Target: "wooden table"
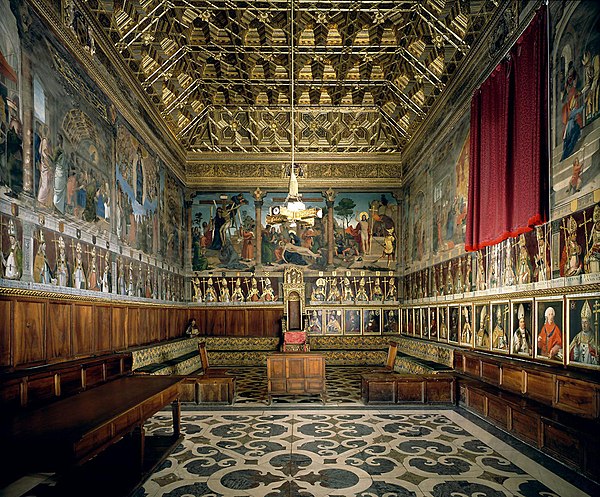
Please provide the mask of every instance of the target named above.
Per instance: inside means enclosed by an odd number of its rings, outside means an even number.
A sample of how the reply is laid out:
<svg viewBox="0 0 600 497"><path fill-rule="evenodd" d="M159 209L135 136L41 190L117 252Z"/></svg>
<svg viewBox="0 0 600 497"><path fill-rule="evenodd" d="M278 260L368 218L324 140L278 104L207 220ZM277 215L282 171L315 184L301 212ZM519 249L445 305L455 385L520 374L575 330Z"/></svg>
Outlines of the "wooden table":
<svg viewBox="0 0 600 497"><path fill-rule="evenodd" d="M130 469L139 469L138 476L144 469L145 439L143 426L145 421L168 404L172 402L173 424L173 435L168 438L175 444L180 438L180 410L178 384L184 379L180 377L126 376L34 410L22 412L0 423L0 444L11 457L19 455L37 468L54 471L69 469L81 465L125 437L132 435L135 458L129 459ZM153 436L148 439L166 438ZM162 439L161 446L167 447Z"/></svg>
<svg viewBox="0 0 600 497"><path fill-rule="evenodd" d="M267 356L268 396L269 405L272 400L272 395L288 395L319 394L324 405L326 400L325 363L324 356L316 353L278 353Z"/></svg>

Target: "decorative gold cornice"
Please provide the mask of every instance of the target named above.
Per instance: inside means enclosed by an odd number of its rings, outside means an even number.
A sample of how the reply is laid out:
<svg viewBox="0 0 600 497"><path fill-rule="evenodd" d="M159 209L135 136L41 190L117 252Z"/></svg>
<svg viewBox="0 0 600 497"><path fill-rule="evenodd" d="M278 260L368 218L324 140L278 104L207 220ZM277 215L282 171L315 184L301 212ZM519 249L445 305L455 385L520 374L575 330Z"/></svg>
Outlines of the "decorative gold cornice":
<svg viewBox="0 0 600 497"><path fill-rule="evenodd" d="M86 302L92 304L107 304L122 305L167 308L187 308L189 304L185 302L142 302L127 300L118 298L111 298L103 297L103 292L98 292L99 296L95 297L50 291L3 287L0 287L0 297L23 297L33 299L39 299L68 302Z"/></svg>

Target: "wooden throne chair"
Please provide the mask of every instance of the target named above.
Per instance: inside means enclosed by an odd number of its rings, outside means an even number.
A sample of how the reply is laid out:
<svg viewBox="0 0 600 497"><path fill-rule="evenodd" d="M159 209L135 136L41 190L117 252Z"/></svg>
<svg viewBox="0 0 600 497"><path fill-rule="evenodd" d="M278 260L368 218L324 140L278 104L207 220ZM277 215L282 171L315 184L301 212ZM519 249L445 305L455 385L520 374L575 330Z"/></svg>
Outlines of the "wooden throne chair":
<svg viewBox="0 0 600 497"><path fill-rule="evenodd" d="M282 352L308 352L310 349L307 328L308 320L304 315L305 289L304 284L303 273L300 269L293 267L287 267L284 272L283 292L284 306L284 315L282 318L282 337L281 348Z"/></svg>

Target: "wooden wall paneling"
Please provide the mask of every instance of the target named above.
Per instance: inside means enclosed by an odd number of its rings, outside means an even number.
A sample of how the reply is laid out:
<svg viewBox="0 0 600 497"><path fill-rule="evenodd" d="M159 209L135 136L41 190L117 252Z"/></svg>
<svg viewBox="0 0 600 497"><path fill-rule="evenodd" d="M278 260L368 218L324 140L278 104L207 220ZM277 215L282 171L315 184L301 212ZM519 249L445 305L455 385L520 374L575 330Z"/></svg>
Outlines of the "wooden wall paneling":
<svg viewBox="0 0 600 497"><path fill-rule="evenodd" d="M529 410L512 407L510 409L510 430L517 434L517 435L535 446L539 446L540 419L538 414Z"/></svg>
<svg viewBox="0 0 600 497"><path fill-rule="evenodd" d="M178 319L179 324L174 337L175 338L181 337L185 335L185 331L187 327L188 321L188 316L189 316L187 308L181 308L181 307L177 309Z"/></svg>
<svg viewBox="0 0 600 497"><path fill-rule="evenodd" d="M207 336L225 336L225 309L211 309L207 311L206 320L206 324Z"/></svg>
<svg viewBox="0 0 600 497"><path fill-rule="evenodd" d="M552 405L555 387L555 380L554 375L536 371L530 371L524 370L524 393L531 398L548 405Z"/></svg>
<svg viewBox="0 0 600 497"><path fill-rule="evenodd" d="M247 309L247 336L262 336L264 332L265 328L264 310L259 308L260 309Z"/></svg>
<svg viewBox="0 0 600 497"><path fill-rule="evenodd" d="M138 308L138 337L137 344L147 344L152 342L152 324L153 318L152 320L153 309L148 306L143 306Z"/></svg>
<svg viewBox="0 0 600 497"><path fill-rule="evenodd" d="M263 316L263 336L270 337L277 337L281 335L281 319L283 315L283 308L276 309L264 309Z"/></svg>
<svg viewBox="0 0 600 497"><path fill-rule="evenodd" d="M79 356L90 355L96 352L95 347L97 330L94 325L94 308L92 305L76 304L72 305L73 319L73 356Z"/></svg>
<svg viewBox="0 0 600 497"><path fill-rule="evenodd" d="M190 319L195 318L197 326L199 330L200 335L206 335L206 315L208 311L205 309L194 307L190 309L188 317Z"/></svg>
<svg viewBox="0 0 600 497"><path fill-rule="evenodd" d="M47 357L48 361L60 359L66 359L73 356L72 343L72 330L73 304L67 303L54 302L50 301L46 307L46 343Z"/></svg>
<svg viewBox="0 0 600 497"><path fill-rule="evenodd" d="M481 361L478 357L467 355L464 358L464 369L465 373L478 377L481 375Z"/></svg>
<svg viewBox="0 0 600 497"><path fill-rule="evenodd" d="M518 393L524 393L524 372L522 368L503 365L501 372L501 386L506 389Z"/></svg>
<svg viewBox="0 0 600 497"><path fill-rule="evenodd" d="M508 407L506 402L502 399L495 398L490 396L488 399L488 417L503 428L506 429L508 426Z"/></svg>
<svg viewBox="0 0 600 497"><path fill-rule="evenodd" d="M24 379L24 384L25 388L23 401L26 406L30 407L47 402L47 401L56 397L57 393L57 379L55 374L51 372L45 372L40 374L31 376Z"/></svg>
<svg viewBox="0 0 600 497"><path fill-rule="evenodd" d="M487 415L487 397L483 393L473 389L468 389L467 396L467 403L468 407L480 413L480 414Z"/></svg>
<svg viewBox="0 0 600 497"><path fill-rule="evenodd" d="M111 341L112 350L121 350L125 349L129 341L127 336L128 324L128 307L123 306L112 307Z"/></svg>
<svg viewBox="0 0 600 497"><path fill-rule="evenodd" d="M483 379L487 381L496 385L500 385L500 365L496 363L484 360L481 360L481 375Z"/></svg>
<svg viewBox="0 0 600 497"><path fill-rule="evenodd" d="M552 454L560 461L569 463L578 467L583 467L583 444L579 433L565 425L556 422L548 418L542 417L541 422L541 428L542 432L540 448Z"/></svg>
<svg viewBox="0 0 600 497"><path fill-rule="evenodd" d="M159 341L166 340L168 335L166 325L167 321L166 320L166 310L162 307L158 307L156 310L156 320L157 334Z"/></svg>
<svg viewBox="0 0 600 497"><path fill-rule="evenodd" d="M0 300L0 367L5 366L11 366L12 335L11 331L12 329L12 300Z"/></svg>
<svg viewBox="0 0 600 497"><path fill-rule="evenodd" d="M45 303L32 301L15 301L14 304L13 352L14 356L14 366L17 366L46 360L45 321Z"/></svg>
<svg viewBox="0 0 600 497"><path fill-rule="evenodd" d="M113 313L111 307L107 305L95 305L93 318L95 333L95 350L99 353L111 352L114 348L112 344L112 321Z"/></svg>
<svg viewBox="0 0 600 497"><path fill-rule="evenodd" d="M597 385L592 385L588 382L560 376L556 379L555 406L562 410L583 416L589 418L595 418L599 417L599 394L600 390Z"/></svg>
<svg viewBox="0 0 600 497"><path fill-rule="evenodd" d="M454 351L453 360L453 368L458 371L464 372L464 355L457 350Z"/></svg>
<svg viewBox="0 0 600 497"><path fill-rule="evenodd" d="M242 337L247 335L246 313L244 309L227 309L225 316L225 326L226 330L225 334L228 336L233 336Z"/></svg>
<svg viewBox="0 0 600 497"><path fill-rule="evenodd" d="M139 316L139 307L135 306L128 306L127 333L127 346L129 347L139 345L143 344L140 339Z"/></svg>

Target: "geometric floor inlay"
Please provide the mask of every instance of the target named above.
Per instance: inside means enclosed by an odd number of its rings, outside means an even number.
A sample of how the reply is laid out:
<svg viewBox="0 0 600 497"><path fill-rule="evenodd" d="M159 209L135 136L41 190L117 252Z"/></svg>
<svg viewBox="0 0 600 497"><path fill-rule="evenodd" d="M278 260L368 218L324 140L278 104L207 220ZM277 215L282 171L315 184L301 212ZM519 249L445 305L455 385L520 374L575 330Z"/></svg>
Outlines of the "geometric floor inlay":
<svg viewBox="0 0 600 497"><path fill-rule="evenodd" d="M231 410L182 413L183 442L148 480L137 495L151 497L223 496L314 497L383 496L487 497L520 496L561 497L587 495L451 409L369 409L348 411L341 408L320 408L312 410ZM154 416L146 426L148 435L171 428L171 415L165 412Z"/></svg>

